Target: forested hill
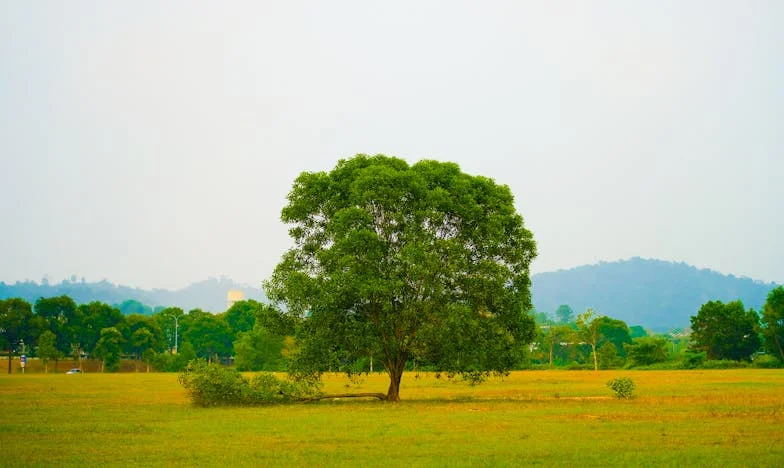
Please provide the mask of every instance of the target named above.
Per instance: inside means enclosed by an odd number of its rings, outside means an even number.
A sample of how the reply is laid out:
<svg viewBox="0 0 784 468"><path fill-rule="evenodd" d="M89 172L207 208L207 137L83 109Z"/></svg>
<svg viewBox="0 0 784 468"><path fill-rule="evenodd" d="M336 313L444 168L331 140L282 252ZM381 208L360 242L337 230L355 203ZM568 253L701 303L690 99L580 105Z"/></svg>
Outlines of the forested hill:
<svg viewBox="0 0 784 468"><path fill-rule="evenodd" d="M39 297L49 297L67 295L74 299L77 304L98 301L110 304L120 304L129 299L135 300L152 308L159 307L180 307L186 311L197 308L214 313L223 312L227 307L227 291L234 289L242 290L248 299L262 300L264 296L260 288L236 283L228 278L212 278L192 284L182 289L172 291L163 289L146 290L113 284L105 280L100 282L66 281L56 284L40 284L30 281L7 284L0 282L0 299L12 297L20 297L33 304Z"/></svg>
<svg viewBox="0 0 784 468"><path fill-rule="evenodd" d="M624 320L629 325L639 325L659 331L666 329L690 326L690 316L696 314L702 304L710 300L720 300L724 302L740 299L746 308L752 308L759 311L765 302L768 292L775 287L775 283L765 283L747 278L721 274L712 270L696 268L687 264L640 258L634 258L624 261L603 263L532 275L533 302L537 311L553 314L560 304L568 304L577 315L592 306L597 313Z"/></svg>

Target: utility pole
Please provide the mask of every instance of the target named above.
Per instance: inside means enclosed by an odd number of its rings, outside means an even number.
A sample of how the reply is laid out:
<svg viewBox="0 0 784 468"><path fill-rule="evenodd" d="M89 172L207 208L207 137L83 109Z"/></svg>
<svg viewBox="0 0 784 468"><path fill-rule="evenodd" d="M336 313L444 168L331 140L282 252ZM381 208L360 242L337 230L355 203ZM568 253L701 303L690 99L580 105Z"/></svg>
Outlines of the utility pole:
<svg viewBox="0 0 784 468"><path fill-rule="evenodd" d="M175 323L175 335L174 350L174 354L178 354L178 320L180 316L176 315L172 315L166 314L168 315L174 319Z"/></svg>

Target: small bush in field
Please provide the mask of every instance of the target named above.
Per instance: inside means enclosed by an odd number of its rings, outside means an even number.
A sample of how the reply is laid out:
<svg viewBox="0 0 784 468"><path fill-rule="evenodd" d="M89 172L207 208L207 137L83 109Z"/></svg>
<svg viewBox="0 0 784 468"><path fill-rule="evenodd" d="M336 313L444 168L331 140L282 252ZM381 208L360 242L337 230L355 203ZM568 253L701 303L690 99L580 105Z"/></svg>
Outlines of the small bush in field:
<svg viewBox="0 0 784 468"><path fill-rule="evenodd" d="M292 382L279 379L270 373L262 373L249 380L233 368L226 368L214 363L208 363L202 359L189 362L184 371L179 375L178 380L189 393L193 402L198 406L257 405L264 405L289 403L310 397L319 394L319 388L316 382L302 381Z"/></svg>
<svg viewBox="0 0 784 468"><path fill-rule="evenodd" d="M607 386L614 391L615 397L619 399L629 399L633 397L633 393L635 388L635 385L632 379L627 377L622 377L613 379L607 382Z"/></svg>

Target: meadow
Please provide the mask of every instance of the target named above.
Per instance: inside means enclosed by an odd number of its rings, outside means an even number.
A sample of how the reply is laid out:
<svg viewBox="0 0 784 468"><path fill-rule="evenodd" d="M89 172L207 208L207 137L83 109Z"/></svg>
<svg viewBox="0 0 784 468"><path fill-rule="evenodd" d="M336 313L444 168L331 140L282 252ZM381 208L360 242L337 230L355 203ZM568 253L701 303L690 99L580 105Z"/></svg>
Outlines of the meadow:
<svg viewBox="0 0 784 468"><path fill-rule="evenodd" d="M195 408L173 373L67 374L0 374L0 438L4 451L0 466L118 466L359 465L368 466L511 465L738 466L784 466L784 373L780 370L738 369L730 370L661 371L524 371L474 387L428 374L405 373L399 404L370 400L329 400L285 406L242 408ZM325 376L326 392L386 391L387 380L384 374L372 374L355 383L340 375ZM615 400L605 382L617 376L629 376L637 383L636 399Z"/></svg>

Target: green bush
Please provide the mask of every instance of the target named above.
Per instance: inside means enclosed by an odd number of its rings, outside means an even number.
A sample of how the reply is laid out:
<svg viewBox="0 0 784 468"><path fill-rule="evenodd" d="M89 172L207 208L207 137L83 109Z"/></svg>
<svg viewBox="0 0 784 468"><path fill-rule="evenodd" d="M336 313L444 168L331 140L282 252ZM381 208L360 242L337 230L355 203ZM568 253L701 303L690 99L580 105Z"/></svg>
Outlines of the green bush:
<svg viewBox="0 0 784 468"><path fill-rule="evenodd" d="M699 367L703 369L724 369L745 368L750 367L748 363L744 361L730 360L705 360Z"/></svg>
<svg viewBox="0 0 784 468"><path fill-rule="evenodd" d="M784 363L779 359L772 355L763 354L754 357L752 363L754 368L780 368L784 367Z"/></svg>
<svg viewBox="0 0 784 468"><path fill-rule="evenodd" d="M243 400L247 385L247 380L234 369L222 367L216 364L209 363L201 358L189 362L183 372L178 376L178 380L188 392L195 405L202 406L209 406L237 404Z"/></svg>
<svg viewBox="0 0 784 468"><path fill-rule="evenodd" d="M699 352L697 353L688 351L683 354L681 358L681 362L682 368L688 369L692 369L700 367L706 359L706 352Z"/></svg>
<svg viewBox="0 0 784 468"><path fill-rule="evenodd" d="M179 375L178 380L188 392L194 404L205 407L212 406L245 405L250 406L289 403L318 395L321 391L318 382L314 380L287 381L279 379L270 373L261 373L249 380L233 368L227 368L214 363L209 363L202 359L190 361L184 371Z"/></svg>
<svg viewBox="0 0 784 468"><path fill-rule="evenodd" d="M629 399L633 397L633 393L635 389L635 385L632 379L627 377L622 377L613 379L607 382L606 386L613 390L616 398L621 399Z"/></svg>

